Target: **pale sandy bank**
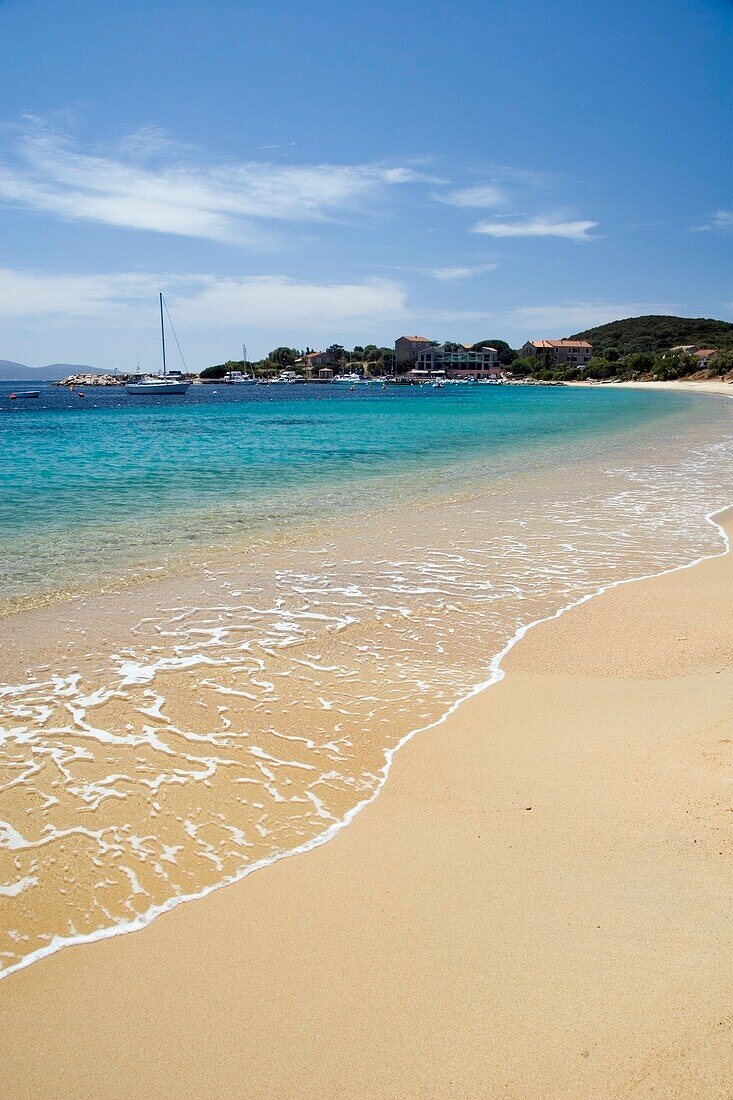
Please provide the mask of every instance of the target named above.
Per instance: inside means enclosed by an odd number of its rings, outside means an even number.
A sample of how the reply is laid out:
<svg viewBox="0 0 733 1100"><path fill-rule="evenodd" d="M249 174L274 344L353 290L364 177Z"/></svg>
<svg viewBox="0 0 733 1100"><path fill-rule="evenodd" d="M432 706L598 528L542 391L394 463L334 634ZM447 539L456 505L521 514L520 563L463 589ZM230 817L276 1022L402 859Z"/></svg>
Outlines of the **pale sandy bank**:
<svg viewBox="0 0 733 1100"><path fill-rule="evenodd" d="M676 574L619 588L530 633L506 661L508 677L400 752L383 795L331 843L304 856L286 860L204 900L182 907L141 933L64 951L0 983L0 1093L4 1097L670 1097L730 1097L733 1087L731 1047L730 800L724 769L733 741L733 563L729 555Z"/></svg>
<svg viewBox="0 0 733 1100"><path fill-rule="evenodd" d="M626 382L603 383L604 387L608 385L624 388L681 391L686 391L700 394L703 393L723 395L729 397L733 397L733 382L727 382L721 379L713 380L692 381L686 380ZM584 381L564 383L571 386L597 387L602 384Z"/></svg>

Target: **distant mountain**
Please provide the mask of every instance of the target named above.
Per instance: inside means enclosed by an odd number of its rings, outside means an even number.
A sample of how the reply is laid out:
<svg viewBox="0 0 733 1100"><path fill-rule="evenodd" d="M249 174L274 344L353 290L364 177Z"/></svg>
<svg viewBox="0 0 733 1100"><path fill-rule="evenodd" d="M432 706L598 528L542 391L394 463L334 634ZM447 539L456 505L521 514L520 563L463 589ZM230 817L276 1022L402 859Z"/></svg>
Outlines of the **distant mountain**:
<svg viewBox="0 0 733 1100"><path fill-rule="evenodd" d="M26 365L11 361L0 360L0 381L32 380L37 381L56 381L72 374L84 373L95 374L106 374L105 370L85 365L56 363L40 367L30 367Z"/></svg>
<svg viewBox="0 0 733 1100"><path fill-rule="evenodd" d="M663 351L678 345L687 344L710 348L733 348L733 323L707 318L689 318L659 315L649 315L618 320L574 334L568 339L584 339L593 344L594 354L601 354L609 348L615 348L623 355L641 352L654 352Z"/></svg>

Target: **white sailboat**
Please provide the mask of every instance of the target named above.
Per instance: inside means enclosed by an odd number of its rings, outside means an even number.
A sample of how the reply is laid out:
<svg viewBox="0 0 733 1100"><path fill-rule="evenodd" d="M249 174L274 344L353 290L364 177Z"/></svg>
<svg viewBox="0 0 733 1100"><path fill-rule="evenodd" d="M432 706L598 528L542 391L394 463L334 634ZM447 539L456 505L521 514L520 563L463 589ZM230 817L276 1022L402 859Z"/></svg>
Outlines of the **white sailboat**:
<svg viewBox="0 0 733 1100"><path fill-rule="evenodd" d="M168 372L166 361L165 328L164 323L163 297L162 292L159 292L162 356L163 375L155 376L148 376L127 384L126 389L127 393L133 395L172 395L186 393L191 383L180 377L174 377L181 372Z"/></svg>

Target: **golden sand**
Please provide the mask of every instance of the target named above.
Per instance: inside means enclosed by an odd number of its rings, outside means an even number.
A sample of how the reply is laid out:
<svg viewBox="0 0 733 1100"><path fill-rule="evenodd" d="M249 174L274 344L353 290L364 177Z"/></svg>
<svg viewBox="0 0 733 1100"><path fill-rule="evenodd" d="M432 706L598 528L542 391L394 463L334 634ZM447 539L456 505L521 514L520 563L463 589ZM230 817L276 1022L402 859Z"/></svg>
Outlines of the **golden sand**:
<svg viewBox="0 0 733 1100"><path fill-rule="evenodd" d="M180 908L137 934L64 951L6 979L0 987L0 1092L7 1097L685 1097L729 1097L733 1089L731 1046L730 801L724 773L733 740L733 562L730 555L681 572L615 589L555 621L535 628L506 659L508 677L402 750L382 795L331 843L304 856L288 859L202 901Z"/></svg>

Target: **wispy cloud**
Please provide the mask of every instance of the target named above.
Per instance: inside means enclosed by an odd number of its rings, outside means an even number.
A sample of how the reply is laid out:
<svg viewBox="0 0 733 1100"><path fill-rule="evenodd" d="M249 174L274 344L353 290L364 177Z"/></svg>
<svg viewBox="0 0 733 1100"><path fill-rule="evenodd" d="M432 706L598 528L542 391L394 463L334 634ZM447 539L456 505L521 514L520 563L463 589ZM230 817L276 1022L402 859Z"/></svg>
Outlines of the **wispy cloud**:
<svg viewBox="0 0 733 1100"><path fill-rule="evenodd" d="M147 299L152 300L160 284L158 277L133 273L74 275L19 271L11 269L0 269L0 318L17 321L42 319L52 322L102 318L110 324L131 316L131 306Z"/></svg>
<svg viewBox="0 0 733 1100"><path fill-rule="evenodd" d="M496 315L498 321L513 331L531 332L547 338L561 338L575 332L623 318L653 314L669 314L680 308L673 303L643 302L610 302L600 301L576 302L548 305L522 306Z"/></svg>
<svg viewBox="0 0 733 1100"><path fill-rule="evenodd" d="M332 220L366 209L392 188L427 178L411 166L380 164L339 165L335 164L285 165L255 161L221 164L209 163L201 152L175 143L159 130L147 129L126 137L113 151L102 154L80 150L63 136L35 125L23 132L13 154L0 168L0 201L74 220L87 220L115 226L235 243L252 242L257 236L256 225L266 222L314 222Z"/></svg>
<svg viewBox="0 0 733 1100"><path fill-rule="evenodd" d="M462 208L493 208L505 205L508 200L505 190L494 183L476 186L456 189L444 194L437 193L433 196L440 202Z"/></svg>
<svg viewBox="0 0 733 1100"><path fill-rule="evenodd" d="M398 282L382 279L351 283L307 283L280 276L226 278L210 275L179 276L129 273L78 275L61 275L0 269L0 315L4 320L75 324L82 320L108 325L137 324L147 315L159 287L165 288L179 328L199 329L255 323L258 328L286 329L301 328L308 332L331 328L343 331L353 325L401 318L405 311L405 291Z"/></svg>
<svg viewBox="0 0 733 1100"><path fill-rule="evenodd" d="M727 232L733 232L733 211L725 210L722 209L715 212L710 222L696 226L691 227L692 232L706 232L710 231Z"/></svg>
<svg viewBox="0 0 733 1100"><path fill-rule="evenodd" d="M597 227L599 222L587 220L565 220L550 216L536 216L530 218L499 221L481 221L472 227L472 232L499 238L555 237L578 241L588 241L593 239L588 232Z"/></svg>
<svg viewBox="0 0 733 1100"><path fill-rule="evenodd" d="M491 262L477 265L467 266L443 267L431 269L427 269L425 273L440 281L448 282L455 281L462 281L479 276L496 269L499 264Z"/></svg>
<svg viewBox="0 0 733 1100"><path fill-rule="evenodd" d="M342 331L355 324L392 318L396 321L405 314L406 296L402 285L390 280L376 280L358 283L304 283L281 276L269 276L238 279L209 279L193 294L182 293L178 301L179 311L187 326L241 325L245 319L261 328L290 329L297 327L310 332L329 328Z"/></svg>
<svg viewBox="0 0 733 1100"><path fill-rule="evenodd" d="M649 314L672 314L679 310L679 304L667 302L639 302L572 301L564 303L524 306L495 311L475 310L432 310L423 314L412 312L422 327L431 322L461 327L465 338L478 338L481 330L489 326L493 334L511 341L518 347L528 338L561 338L578 331L625 317Z"/></svg>

